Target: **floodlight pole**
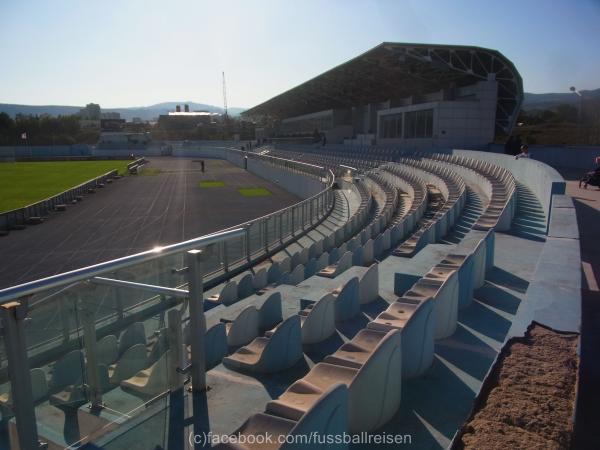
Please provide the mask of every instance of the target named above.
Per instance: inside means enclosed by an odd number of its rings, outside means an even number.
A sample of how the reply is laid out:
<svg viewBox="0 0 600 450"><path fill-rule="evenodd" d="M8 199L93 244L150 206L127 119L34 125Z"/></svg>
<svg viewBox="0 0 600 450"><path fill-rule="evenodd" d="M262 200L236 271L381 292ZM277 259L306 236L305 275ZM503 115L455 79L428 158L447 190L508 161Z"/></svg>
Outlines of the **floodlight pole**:
<svg viewBox="0 0 600 450"><path fill-rule="evenodd" d="M583 103L583 97L580 91L577 90L575 86L571 86L569 90L579 97L578 108L578 121L580 126L582 125L583 117L582 109Z"/></svg>

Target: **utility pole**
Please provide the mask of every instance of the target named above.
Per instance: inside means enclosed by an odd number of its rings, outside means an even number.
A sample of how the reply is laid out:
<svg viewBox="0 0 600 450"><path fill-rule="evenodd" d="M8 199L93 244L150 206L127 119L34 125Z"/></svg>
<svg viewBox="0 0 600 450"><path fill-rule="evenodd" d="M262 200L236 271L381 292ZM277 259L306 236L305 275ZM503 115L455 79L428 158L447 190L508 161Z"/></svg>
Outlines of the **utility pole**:
<svg viewBox="0 0 600 450"><path fill-rule="evenodd" d="M222 75L222 81L223 93L224 113L224 119L227 120L228 118L227 102L226 89L226 85L225 74L223 70Z"/></svg>

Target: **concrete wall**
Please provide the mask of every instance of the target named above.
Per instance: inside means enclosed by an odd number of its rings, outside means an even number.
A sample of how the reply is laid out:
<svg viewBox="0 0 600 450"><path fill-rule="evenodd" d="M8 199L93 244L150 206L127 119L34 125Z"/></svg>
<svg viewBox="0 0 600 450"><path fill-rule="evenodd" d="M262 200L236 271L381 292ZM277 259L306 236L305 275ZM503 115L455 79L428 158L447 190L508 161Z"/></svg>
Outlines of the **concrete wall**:
<svg viewBox="0 0 600 450"><path fill-rule="evenodd" d="M224 147L199 146L194 148L188 147L173 147L173 156L180 157L191 157L223 159L227 159L227 155L228 149Z"/></svg>
<svg viewBox="0 0 600 450"><path fill-rule="evenodd" d="M595 166L595 157L600 156L600 146L540 146L530 145L529 148L531 158L545 163L554 167L579 169L583 171L588 170L592 170ZM500 144L493 144L489 146L490 150L499 153L504 153L504 145Z"/></svg>
<svg viewBox="0 0 600 450"><path fill-rule="evenodd" d="M315 178L310 177L284 169L256 159L252 158L248 160L248 171L254 174L277 184L287 191L302 198L308 198L319 193L326 187L324 183Z"/></svg>
<svg viewBox="0 0 600 450"><path fill-rule="evenodd" d="M136 157L145 156L161 156L161 149L158 147L149 147L151 148L141 149L102 149L94 148L92 152L93 156L100 157L107 156L121 156L126 157L133 153Z"/></svg>
<svg viewBox="0 0 600 450"><path fill-rule="evenodd" d="M320 192L325 188L325 184L317 179L277 167L251 156L248 160L248 171L260 177L279 185L287 191L302 198L308 198ZM208 158L225 159L239 167L244 168L244 153L223 147L217 147L203 146L195 148L179 148L173 150L173 156Z"/></svg>
<svg viewBox="0 0 600 450"><path fill-rule="evenodd" d="M460 146L481 147L486 145L494 140L495 132L495 122L497 99L497 81L481 81L474 85L465 87L458 90L457 100L439 100L392 108L378 111L378 136L380 136L379 127L383 116L393 114L430 109L434 109L433 126L433 134L431 138L408 139L386 139L378 137L377 144L411 148L452 147ZM438 96L436 92L432 97Z"/></svg>
<svg viewBox="0 0 600 450"><path fill-rule="evenodd" d="M36 158L49 157L60 157L83 156L88 156L92 155L92 147L85 144L80 144L78 145L37 146L6 146L0 147L0 160L11 160L15 158L25 158L32 157Z"/></svg>

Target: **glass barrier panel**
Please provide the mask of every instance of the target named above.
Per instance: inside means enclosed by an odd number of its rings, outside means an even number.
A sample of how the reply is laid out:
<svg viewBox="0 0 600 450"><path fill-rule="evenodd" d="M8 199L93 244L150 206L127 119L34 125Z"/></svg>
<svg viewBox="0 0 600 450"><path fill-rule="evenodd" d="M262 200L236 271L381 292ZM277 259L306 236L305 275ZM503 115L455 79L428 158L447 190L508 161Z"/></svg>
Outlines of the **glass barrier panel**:
<svg viewBox="0 0 600 450"><path fill-rule="evenodd" d="M298 221L298 215L297 208L294 206L290 208L290 232L291 234L295 234Z"/></svg>
<svg viewBox="0 0 600 450"><path fill-rule="evenodd" d="M246 240L244 236L232 238L225 241L225 245L227 256L228 263L229 267L235 266L238 262L246 260Z"/></svg>
<svg viewBox="0 0 600 450"><path fill-rule="evenodd" d="M94 330L94 310L101 310L103 315L105 298L107 290L101 288L98 292L82 283L73 288L56 293L51 297L39 295L37 299L30 298L28 302L29 308L25 329L25 337L30 368L31 384L39 439L54 447L64 448L78 444L80 437L77 421L72 418L76 417L79 406L87 404L90 397L89 381L85 365L83 321L89 329ZM16 423L14 418L8 421L8 434L16 436ZM10 415L12 405L10 399L4 406L3 417ZM97 296L97 304L92 300L91 296Z"/></svg>
<svg viewBox="0 0 600 450"><path fill-rule="evenodd" d="M261 224L258 222L253 222L249 228L248 233L250 241L250 253L253 254L261 250L262 248Z"/></svg>
<svg viewBox="0 0 600 450"><path fill-rule="evenodd" d="M157 260L156 267L158 272L157 277L159 286L162 286L175 288L185 283L185 278L183 273L180 269L186 266L184 257L185 251L174 254L163 256Z"/></svg>
<svg viewBox="0 0 600 450"><path fill-rule="evenodd" d="M265 223L266 228L267 244L271 247L278 245L279 241L279 216L270 216Z"/></svg>
<svg viewBox="0 0 600 450"><path fill-rule="evenodd" d="M205 252L205 257L203 265L203 269L206 274L220 273L223 269L223 264L224 260L222 252L223 250L222 246L218 245L210 245L212 246L200 248Z"/></svg>
<svg viewBox="0 0 600 450"><path fill-rule="evenodd" d="M159 304L146 303L137 307L135 311L126 311L123 317L107 314L114 302L114 290L112 286L83 283L78 287L48 301L32 305L27 322L26 334L38 431L41 440L49 443L53 449L103 441L107 434L117 431L142 414L146 414L150 405L155 409L164 411L167 404L166 395L170 389L180 387L183 379L174 369L185 366L182 328L168 328L170 319L178 325L183 299L161 298ZM127 433L129 439L152 444L148 448L153 448L164 441L164 426L146 430L144 436ZM132 297L153 295L129 289ZM9 432L14 431L15 422L9 423Z"/></svg>
<svg viewBox="0 0 600 450"><path fill-rule="evenodd" d="M291 227L290 220L291 214L289 209L286 209L281 215L281 219L282 223L281 227L282 233L282 237L285 239L291 232Z"/></svg>

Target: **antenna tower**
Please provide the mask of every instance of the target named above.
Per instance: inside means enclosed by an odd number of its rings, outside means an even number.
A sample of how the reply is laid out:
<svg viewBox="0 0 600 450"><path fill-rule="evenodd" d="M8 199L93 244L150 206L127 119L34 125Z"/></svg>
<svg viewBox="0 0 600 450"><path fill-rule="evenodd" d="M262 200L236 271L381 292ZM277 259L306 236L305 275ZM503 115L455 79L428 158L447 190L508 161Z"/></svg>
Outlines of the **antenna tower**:
<svg viewBox="0 0 600 450"><path fill-rule="evenodd" d="M227 119L228 117L227 103L226 88L225 74L223 70L222 75L223 94L224 112L224 118Z"/></svg>

